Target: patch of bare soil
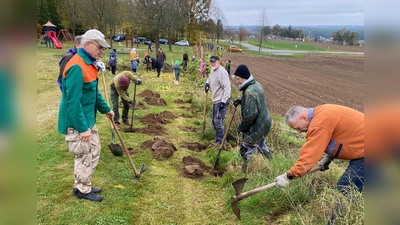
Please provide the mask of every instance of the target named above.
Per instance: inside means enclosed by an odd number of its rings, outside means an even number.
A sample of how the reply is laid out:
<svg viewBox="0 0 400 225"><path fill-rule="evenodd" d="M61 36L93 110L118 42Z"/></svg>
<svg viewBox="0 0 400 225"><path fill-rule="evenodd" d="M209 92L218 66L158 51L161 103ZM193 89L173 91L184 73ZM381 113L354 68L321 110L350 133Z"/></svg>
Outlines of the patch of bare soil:
<svg viewBox="0 0 400 225"><path fill-rule="evenodd" d="M178 126L179 129L183 131L190 132L199 132L200 130L200 128L189 127L183 126Z"/></svg>
<svg viewBox="0 0 400 225"><path fill-rule="evenodd" d="M160 98L160 94L157 93L151 90L146 90L142 91L142 92L138 94L138 96L143 97L151 97Z"/></svg>
<svg viewBox="0 0 400 225"><path fill-rule="evenodd" d="M291 106L300 105L306 107L314 107L325 103L337 104L347 106L362 112L364 111L364 56L344 55L312 54L308 54L301 58L278 57L249 55L227 53L226 57L232 60L231 72L234 73L238 65L243 64L247 65L251 73L259 83L263 86L267 99L269 110L279 114L284 115Z"/></svg>
<svg viewBox="0 0 400 225"><path fill-rule="evenodd" d="M138 120L144 124L147 124L147 127L143 128L134 128L131 132L130 128L124 129L125 132L129 132L140 133L150 135L164 135L166 134L165 129L162 124L166 124L171 122L170 121L166 119L172 119L179 118L168 111L164 111L163 113L157 114L150 113L145 116L141 117L138 117Z"/></svg>
<svg viewBox="0 0 400 225"><path fill-rule="evenodd" d="M154 138L153 140L148 140L142 143L140 147L143 148L151 148L152 152L152 157L155 158L162 159L166 159L172 156L173 155L174 151L177 151L177 149L173 143L169 141L158 138Z"/></svg>
<svg viewBox="0 0 400 225"><path fill-rule="evenodd" d="M224 170L213 170L212 168L205 166L205 163L198 159L191 156L186 156L181 159L184 165L182 169L182 175L185 177L193 179L201 179L204 177L204 173L208 173L210 175L215 177L218 176L222 176L224 172Z"/></svg>
<svg viewBox="0 0 400 225"><path fill-rule="evenodd" d="M193 151L198 152L200 152L207 149L207 146L199 143L193 142L195 143L183 143L179 145L183 148L186 148Z"/></svg>
<svg viewBox="0 0 400 225"><path fill-rule="evenodd" d="M165 106L167 105L165 101L166 100L164 100L161 98L149 97L147 97L143 99L147 104L152 105L161 106Z"/></svg>
<svg viewBox="0 0 400 225"><path fill-rule="evenodd" d="M180 99L176 99L172 102L179 104L192 103L192 99L184 100Z"/></svg>

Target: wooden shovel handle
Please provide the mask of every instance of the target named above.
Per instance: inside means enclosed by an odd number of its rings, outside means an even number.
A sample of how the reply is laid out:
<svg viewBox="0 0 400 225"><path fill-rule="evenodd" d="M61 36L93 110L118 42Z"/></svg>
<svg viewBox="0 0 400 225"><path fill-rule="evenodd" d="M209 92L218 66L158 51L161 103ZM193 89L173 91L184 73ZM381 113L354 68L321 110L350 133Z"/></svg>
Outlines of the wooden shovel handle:
<svg viewBox="0 0 400 225"><path fill-rule="evenodd" d="M127 156L128 158L135 175L135 177L139 177L140 175L140 174L137 170L129 153L124 142L121 137L120 133L116 127L115 123L114 122L111 118L108 119L111 121L113 128L114 126L114 130L115 130L118 137L122 145L122 148L124 152Z"/></svg>

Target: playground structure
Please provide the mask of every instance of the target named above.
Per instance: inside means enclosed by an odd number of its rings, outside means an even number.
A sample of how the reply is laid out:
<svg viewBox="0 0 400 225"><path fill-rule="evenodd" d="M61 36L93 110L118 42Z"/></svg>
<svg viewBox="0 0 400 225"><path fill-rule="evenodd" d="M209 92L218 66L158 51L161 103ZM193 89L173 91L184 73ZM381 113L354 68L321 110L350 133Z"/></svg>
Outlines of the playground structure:
<svg viewBox="0 0 400 225"><path fill-rule="evenodd" d="M67 37L69 37L73 44L73 39L71 35L67 29L61 29L58 33L58 35L56 35L56 26L49 21L47 23L42 25L44 28L44 34L40 37L38 41L38 45L42 43L43 40L45 40L46 46L48 48L53 48L62 49L62 46L58 38L61 34L62 36L62 40L64 43L64 40L69 48L69 42Z"/></svg>

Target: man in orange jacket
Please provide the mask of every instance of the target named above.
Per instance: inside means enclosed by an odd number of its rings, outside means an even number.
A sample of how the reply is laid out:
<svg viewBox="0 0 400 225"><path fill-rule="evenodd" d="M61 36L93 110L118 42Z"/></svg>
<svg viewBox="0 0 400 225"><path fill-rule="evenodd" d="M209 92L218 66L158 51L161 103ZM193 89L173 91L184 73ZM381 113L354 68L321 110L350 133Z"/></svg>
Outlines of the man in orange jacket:
<svg viewBox="0 0 400 225"><path fill-rule="evenodd" d="M354 184L359 191L362 191L364 184L364 115L363 113L344 106L330 104L326 104L312 108L306 108L299 106L295 106L289 109L285 116L285 122L292 128L300 132L306 132L306 141L300 151L300 155L296 162L289 171L275 178L276 188L283 188L287 187L292 179L297 177L301 177L313 168L312 167L316 164L321 167L321 171L329 170L329 165L333 159L337 159L350 160L348 167L337 183L337 189L346 196L350 185ZM335 214L333 214L328 224L333 224ZM323 154L323 158L318 161Z"/></svg>

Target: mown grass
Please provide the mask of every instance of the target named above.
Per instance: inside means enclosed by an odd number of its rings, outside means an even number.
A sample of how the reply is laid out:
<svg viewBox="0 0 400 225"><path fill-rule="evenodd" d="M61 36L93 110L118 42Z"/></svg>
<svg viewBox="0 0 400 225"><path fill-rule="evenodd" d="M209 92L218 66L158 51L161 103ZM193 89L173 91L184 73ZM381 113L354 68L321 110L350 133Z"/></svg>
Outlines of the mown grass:
<svg viewBox="0 0 400 225"><path fill-rule="evenodd" d="M57 76L58 61L64 51L38 47L37 104L38 108L37 117L37 224L269 224L325 224L330 215L330 211L333 206L332 200L341 197L333 189L338 178L346 167L345 163L333 163L330 170L313 174L292 182L288 188L283 190L273 188L238 202L243 220L237 220L231 209L231 197L236 194L231 183L244 176L250 178L242 191L247 191L273 182L276 176L287 171L296 160L299 148L304 141L304 136L299 136L282 124L282 118L275 114L273 118L274 123L267 140L270 148L274 154L274 160L266 160L257 153L249 166L247 175L241 173L242 160L239 155L235 138L239 138L235 128L240 120L239 107L230 130L229 143L234 147L228 151L222 151L219 167L227 170L222 177L213 177L206 175L204 179L194 180L181 177L182 157L190 155L204 161L209 168L213 166L217 149L212 147L200 153L181 148L180 142L197 142L206 144L213 139L214 133L211 122L211 102L210 97L207 105L206 128L203 140L200 140L200 133L184 132L177 126L186 126L202 128L203 120L204 94L202 87L204 80L194 73L182 74L180 84L173 85L173 73L164 73L158 79L155 72L145 73L143 67L139 67L138 73L143 82L137 89L137 94L147 89L157 92L167 102L167 106L150 106L145 110L135 110L135 118L152 113L159 113L167 110L177 115L190 115L192 118L180 117L165 125L167 135L159 137L171 141L178 149L171 158L164 160L152 159L151 150L140 148L141 143L147 140L153 140L154 136L135 133L121 133L124 142L136 152L132 156L137 169L143 163L147 164L147 169L138 182L131 182L134 175L126 157L114 157L107 146L111 140L109 122L103 115L98 114L97 121L102 147L100 161L92 181L94 186L103 188L104 201L100 203L79 200L71 194L73 183L73 156L68 153L62 136L57 131L57 119L59 99L61 94L55 81ZM363 198L357 197L342 224L361 224L363 220ZM176 46L171 53L164 47L167 57L180 59L185 48ZM191 99L193 103L183 105L173 103L173 99ZM118 54L120 62L129 64L129 54ZM229 122L234 107L230 105L225 122ZM105 72L107 86L111 81L111 75L109 71ZM145 126L134 118L134 127ZM239 96L237 89L233 88L232 98ZM104 62L108 57L108 49L103 57ZM192 107L191 111L180 106ZM102 83L98 88L103 92ZM137 102L143 99L137 96ZM191 56L190 48L186 48ZM132 87L129 92L133 94Z"/></svg>
<svg viewBox="0 0 400 225"><path fill-rule="evenodd" d="M276 50L289 50L308 51L328 51L328 49L314 46L301 42L287 42L268 40L263 40L262 45L263 48L266 48ZM249 39L251 40L246 40L247 43L254 45L259 46L259 40L253 40Z"/></svg>

